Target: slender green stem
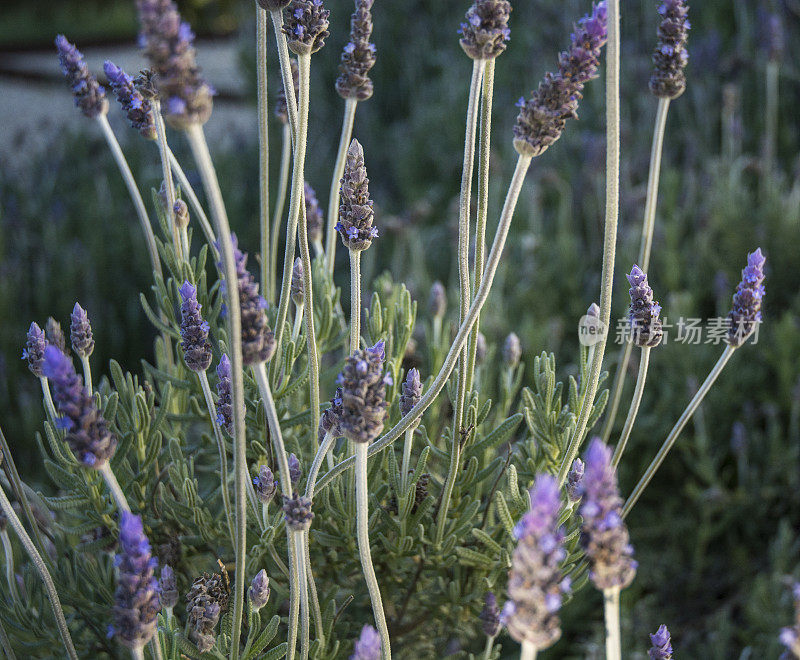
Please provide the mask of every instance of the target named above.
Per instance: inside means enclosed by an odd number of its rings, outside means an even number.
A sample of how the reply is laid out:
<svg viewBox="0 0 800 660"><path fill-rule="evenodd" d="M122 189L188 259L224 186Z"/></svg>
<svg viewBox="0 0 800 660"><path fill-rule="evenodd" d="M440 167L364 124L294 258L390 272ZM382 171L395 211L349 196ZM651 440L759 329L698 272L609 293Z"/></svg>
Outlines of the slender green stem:
<svg viewBox="0 0 800 660"><path fill-rule="evenodd" d="M46 411L50 418L51 423L55 424L60 417L56 412L49 385L47 378L41 375L40 379Z"/></svg>
<svg viewBox="0 0 800 660"><path fill-rule="evenodd" d="M0 537L4 549L6 576L9 591L12 601L19 602L19 596L17 588L14 563L13 550L7 530L0 530Z"/></svg>
<svg viewBox="0 0 800 660"><path fill-rule="evenodd" d="M303 538L306 568L307 583L310 597L310 606L314 616L315 630L316 636L323 649L325 642L325 636L321 609L312 569L310 556L309 537L309 530L303 531Z"/></svg>
<svg viewBox="0 0 800 660"><path fill-rule="evenodd" d="M735 351L734 347L728 345L725 349L715 365L670 432L656 455L626 501L622 511L622 516L626 517L638 500L642 493L649 483L673 446L679 435L706 395Z"/></svg>
<svg viewBox="0 0 800 660"><path fill-rule="evenodd" d="M22 545L41 577L49 598L60 634L68 656L72 659L77 660L78 657L69 632L54 582L48 569L16 514L1 485L0 487L0 506L5 514L9 523L17 535Z"/></svg>
<svg viewBox="0 0 800 660"><path fill-rule="evenodd" d="M169 157L172 171L177 179L180 187L181 195L187 199L190 207L199 222L207 243L208 243L217 258L219 254L216 244L217 238L209 220L195 192L173 152L169 150Z"/></svg>
<svg viewBox="0 0 800 660"><path fill-rule="evenodd" d="M284 211L289 178L292 144L290 125L287 123L283 126L280 170L277 195L272 224L272 241L270 247L270 290L264 294L269 296L269 300L274 300L277 286L277 256L281 221Z"/></svg>
<svg viewBox="0 0 800 660"><path fill-rule="evenodd" d="M351 306L350 331L350 355L360 348L360 330L361 308L361 251L353 250L349 250L350 258L350 284Z"/></svg>
<svg viewBox="0 0 800 660"><path fill-rule="evenodd" d="M159 635L157 635L152 638L150 643L152 652L155 660L163 660L163 656L159 639Z"/></svg>
<svg viewBox="0 0 800 660"><path fill-rule="evenodd" d="M780 65L778 61L770 60L766 66L765 85L766 83L764 153L763 174L766 178L770 178L774 169L777 150L778 102L779 96L779 73Z"/></svg>
<svg viewBox="0 0 800 660"><path fill-rule="evenodd" d="M290 572L290 597L288 617L287 653L286 656L287 660L294 660L296 649L298 633L298 626L300 611L299 580L296 553L291 530L286 526Z"/></svg>
<svg viewBox="0 0 800 660"><path fill-rule="evenodd" d="M175 221L174 206L176 199L176 194L171 169L169 155L170 151L167 142L165 125L161 111L160 102L154 98L151 102L162 169L162 175L166 193L166 206L164 210L172 233L173 245L178 262L188 261L188 254L184 255L180 231L177 222Z"/></svg>
<svg viewBox="0 0 800 660"><path fill-rule="evenodd" d="M620 587L614 587L603 591L604 604L605 624L606 660L621 660L620 604Z"/></svg>
<svg viewBox="0 0 800 660"><path fill-rule="evenodd" d="M299 305L296 305L295 312L295 318L291 335L291 339L293 342L297 340L304 321L304 304L300 303Z"/></svg>
<svg viewBox="0 0 800 660"><path fill-rule="evenodd" d="M608 0L608 36L606 55L606 115L607 137L606 170L606 206L600 304L600 319L604 328L609 328L610 324L619 201L620 119L619 92L620 41L619 33L620 11L620 0ZM579 450L585 434L589 417L593 408L609 333L607 331L596 345L590 369L585 398L581 407L576 426L558 475L559 484L563 485L570 467Z"/></svg>
<svg viewBox="0 0 800 660"><path fill-rule="evenodd" d="M343 175L346 162L347 153L351 140L357 103L357 99L347 98L345 102L343 121L338 149L330 186L326 235L326 245L325 250L329 277L333 277L337 243L335 227L338 221L340 193L341 179Z"/></svg>
<svg viewBox="0 0 800 660"><path fill-rule="evenodd" d="M258 107L260 209L261 267L261 290L267 296L271 290L270 271L270 260L269 193L269 142L268 127L267 60L267 27L268 19L266 10L262 9L256 1L255 6L257 21L256 39L257 43L257 73Z"/></svg>
<svg viewBox="0 0 800 660"><path fill-rule="evenodd" d="M11 644L6 632L0 621L0 645L5 653L7 660L16 660L16 656L11 646Z"/></svg>
<svg viewBox="0 0 800 660"><path fill-rule="evenodd" d="M236 271L230 227L216 174L201 125L192 125L185 131L204 186L218 237L224 280L229 283L225 292L228 325L229 355L231 362L232 403L234 428L234 467L235 489L236 545L236 569L233 599L233 623L231 647L231 660L237 660L239 653L239 643L244 605L246 550L246 483L249 478L246 461L245 406L241 341L241 316Z"/></svg>
<svg viewBox="0 0 800 660"><path fill-rule="evenodd" d="M315 487L318 474L323 460L330 450L335 442L336 438L328 432L324 437L323 441L315 454L307 479L306 492L305 496L313 501Z"/></svg>
<svg viewBox="0 0 800 660"><path fill-rule="evenodd" d="M621 458L631 433L640 405L644 389L649 363L650 351L650 347L643 347L641 351L638 374L633 397L625 423L612 458L612 467L616 468L619 464Z"/></svg>
<svg viewBox="0 0 800 660"><path fill-rule="evenodd" d="M523 640L521 647L520 660L536 660L538 649L531 643Z"/></svg>
<svg viewBox="0 0 800 660"><path fill-rule="evenodd" d="M391 656L390 641L380 591L372 562L368 528L368 494L367 471L368 443L355 443L356 502L357 500L356 517L357 539L360 559L372 606L376 626L381 637L381 643L384 660L390 660Z"/></svg>
<svg viewBox="0 0 800 660"><path fill-rule="evenodd" d="M144 652L143 651L143 647L137 647L131 649L131 657L135 660L145 660Z"/></svg>
<svg viewBox="0 0 800 660"><path fill-rule="evenodd" d="M98 469L105 482L120 513L124 511L131 512L123 491L119 484L113 471L109 463L105 463L103 467Z"/></svg>
<svg viewBox="0 0 800 660"><path fill-rule="evenodd" d="M488 660L490 659L494 641L494 636L487 636L483 656L483 660Z"/></svg>
<svg viewBox="0 0 800 660"><path fill-rule="evenodd" d="M300 640L301 656L302 660L306 660L308 657L310 640L310 620L308 586L308 577L306 571L307 565L304 538L305 532L301 531L292 531L292 539L294 546L294 559L296 563L296 571L298 578L300 597L300 613L301 627Z"/></svg>
<svg viewBox="0 0 800 660"><path fill-rule="evenodd" d="M293 133L297 133L297 101L295 95L294 80L291 69L290 58L286 37L282 30L284 22L282 9L278 9L270 12L276 40L279 59L279 63L286 101L289 124Z"/></svg>
<svg viewBox="0 0 800 660"><path fill-rule="evenodd" d="M408 486L409 478L410 462L412 450L414 433L414 429L413 427L405 431L403 454L401 472L401 492L404 496Z"/></svg>
<svg viewBox="0 0 800 660"><path fill-rule="evenodd" d="M93 390L92 377L91 372L91 368L89 362L89 358L84 356L80 356L84 378L84 386L88 392L91 397Z"/></svg>

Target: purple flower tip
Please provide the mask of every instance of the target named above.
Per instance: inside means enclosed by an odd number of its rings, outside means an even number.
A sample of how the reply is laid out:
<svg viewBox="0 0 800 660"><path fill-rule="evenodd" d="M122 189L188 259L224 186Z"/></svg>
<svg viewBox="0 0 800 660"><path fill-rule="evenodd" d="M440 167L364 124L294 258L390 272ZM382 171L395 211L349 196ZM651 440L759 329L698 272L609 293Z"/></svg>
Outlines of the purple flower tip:
<svg viewBox="0 0 800 660"><path fill-rule="evenodd" d="M381 656L381 640L379 634L375 628L369 625L365 625L362 629L359 639L355 642L353 654L350 656L350 660L380 660Z"/></svg>
<svg viewBox="0 0 800 660"><path fill-rule="evenodd" d="M662 624L654 634L650 634L650 638L652 647L648 652L650 660L672 660L673 649L671 643L671 637L669 631L666 626Z"/></svg>
<svg viewBox="0 0 800 660"><path fill-rule="evenodd" d="M196 294L197 290L196 286L194 286L187 280L182 285L179 290L181 296L184 302L188 302L190 300L196 300Z"/></svg>

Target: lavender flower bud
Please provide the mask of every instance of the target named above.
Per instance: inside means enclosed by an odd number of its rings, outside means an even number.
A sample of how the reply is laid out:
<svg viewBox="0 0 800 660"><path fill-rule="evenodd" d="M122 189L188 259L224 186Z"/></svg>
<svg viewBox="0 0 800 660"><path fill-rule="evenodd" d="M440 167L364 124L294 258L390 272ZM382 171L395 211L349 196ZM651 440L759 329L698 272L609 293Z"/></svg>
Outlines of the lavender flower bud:
<svg viewBox="0 0 800 660"><path fill-rule="evenodd" d="M94 119L108 112L108 102L105 97L105 91L99 84L94 76L90 74L88 67L80 51L62 35L58 35L55 40L57 50L62 71L70 85L76 104L87 118Z"/></svg>
<svg viewBox="0 0 800 660"><path fill-rule="evenodd" d="M157 614L160 609L158 583L153 573L158 561L151 556L151 546L143 531L141 518L126 511L122 511L120 523L120 543L121 553L116 556L115 561L118 568L118 578L113 610L114 618L114 633L122 644L131 649L142 648L155 635Z"/></svg>
<svg viewBox="0 0 800 660"><path fill-rule="evenodd" d="M446 314L447 300L446 291L444 285L438 280L432 284L429 296L429 310L432 317L441 318Z"/></svg>
<svg viewBox="0 0 800 660"><path fill-rule="evenodd" d="M215 644L215 629L222 611L227 610L229 599L229 589L226 582L221 575L204 573L194 581L187 597L187 605L188 621L191 635L199 649L203 652L209 651Z"/></svg>
<svg viewBox="0 0 800 660"><path fill-rule="evenodd" d="M476 348L476 364L479 365L485 361L487 352L487 345L485 336L479 332L477 337Z"/></svg>
<svg viewBox="0 0 800 660"><path fill-rule="evenodd" d="M232 398L231 369L231 364L227 355L223 354L217 367L218 382L216 387L218 396L217 409L217 421L220 427L225 429L233 437Z"/></svg>
<svg viewBox="0 0 800 660"><path fill-rule="evenodd" d="M497 604L497 600L493 592L488 592L485 596L485 602L484 607L480 613L479 618L482 622L482 628L487 637L495 637L499 632L501 628L500 617L500 611Z"/></svg>
<svg viewBox="0 0 800 660"><path fill-rule="evenodd" d="M512 369L517 367L520 361L522 354L522 349L520 339L516 334L512 332L507 337L503 345L502 354L504 364L507 368Z"/></svg>
<svg viewBox="0 0 800 660"><path fill-rule="evenodd" d="M212 359L211 345L208 340L209 324L201 318L201 306L197 300L197 288L186 280L179 290L182 299L181 312L181 346L183 350L185 363L190 370L197 372L204 372L210 366Z"/></svg>
<svg viewBox="0 0 800 660"><path fill-rule="evenodd" d="M214 90L203 80L195 58L194 40L195 36L187 22L182 21L176 6L172 0L137 0L141 28L140 42L156 76L158 91L167 121L176 128L184 129L194 124L203 124L208 121L212 110Z"/></svg>
<svg viewBox="0 0 800 660"><path fill-rule="evenodd" d="M125 113L132 127L140 132L144 139L155 140L156 136L155 122L150 101L143 96L141 92L137 89L133 79L120 68L107 59L104 64L104 71L122 109Z"/></svg>
<svg viewBox="0 0 800 660"><path fill-rule="evenodd" d="M53 345L48 345L44 352L43 374L50 380L52 394L56 409L62 416L57 422L58 426L66 431L66 441L76 458L87 467L100 469L112 458L117 445L117 439L107 426L106 420L95 406L93 399L83 385L82 380L76 373L71 360Z"/></svg>
<svg viewBox="0 0 800 660"><path fill-rule="evenodd" d="M340 377L342 403L341 426L345 436L354 442L369 443L379 436L383 429L387 405L385 400L386 384L383 372L384 352L383 342L378 342L374 347L356 351L346 359L344 369Z"/></svg>
<svg viewBox="0 0 800 660"><path fill-rule="evenodd" d="M37 323L32 322L29 328L26 338L26 343L22 353L22 359L27 360L29 369L36 377L44 377L43 369L44 359L44 355L47 343L44 331L39 327Z"/></svg>
<svg viewBox="0 0 800 660"><path fill-rule="evenodd" d="M564 529L557 527L560 504L560 498L557 480L550 475L542 474L537 476L533 487L530 492L530 509L515 526L514 533L518 543L512 557L512 566L509 574L508 587L509 600L503 608L501 619L512 638L521 643L527 640L539 650L550 647L561 637L559 614L563 594L569 591L569 580L562 577L560 565L567 555L563 547L565 536Z"/></svg>
<svg viewBox="0 0 800 660"><path fill-rule="evenodd" d="M262 504L268 504L273 498L277 489L273 474L269 467L265 465L259 465L258 476L253 478L253 482L256 495Z"/></svg>
<svg viewBox="0 0 800 660"><path fill-rule="evenodd" d="M90 322L86 311L76 302L71 313L70 336L72 347L76 354L83 358L87 358L92 354L95 344Z"/></svg>
<svg viewBox="0 0 800 660"><path fill-rule="evenodd" d="M270 596L269 579L264 569L261 569L253 579L248 590L248 594L253 610L258 611L266 605Z"/></svg>
<svg viewBox="0 0 800 660"><path fill-rule="evenodd" d="M583 503L580 508L580 514L583 518L581 542L590 565L590 578L599 590L627 587L634 578L638 564L633 558L633 548L630 543L627 528L621 516L622 501L619 495L616 474L611 464L612 451L598 438L593 438L585 457L585 471L582 488Z"/></svg>
<svg viewBox="0 0 800 660"><path fill-rule="evenodd" d="M460 42L462 48L468 56L475 60L488 60L496 58L506 49L506 43L510 38L510 31L508 25L509 17L512 9L508 0L476 0L466 14L466 21L461 24L460 31L462 35Z"/></svg>
<svg viewBox="0 0 800 660"><path fill-rule="evenodd" d="M61 324L52 317L49 317L46 323L45 332L48 344L53 345L66 355L68 352L66 345L66 339Z"/></svg>
<svg viewBox="0 0 800 660"><path fill-rule="evenodd" d="M188 208L187 204L183 200L179 199L174 203L172 210L175 223L179 229L184 229L188 227L190 220Z"/></svg>
<svg viewBox="0 0 800 660"><path fill-rule="evenodd" d="M283 509L287 526L294 531L304 531L309 528L314 517L312 510L312 503L310 499L294 493L292 498L283 497Z"/></svg>
<svg viewBox="0 0 800 660"><path fill-rule="evenodd" d="M275 116L284 124L288 124L288 110L285 89L282 83L280 83L276 98L276 103L274 111ZM299 68L296 59L290 58L290 66L292 74L295 96L296 99L299 95Z"/></svg>
<svg viewBox="0 0 800 660"><path fill-rule="evenodd" d="M596 303L592 303L587 310L586 315L592 317L599 319L600 315L600 308Z"/></svg>
<svg viewBox="0 0 800 660"><path fill-rule="evenodd" d="M577 118L577 108L585 83L597 76L600 52L607 39L607 10L605 0L593 6L592 14L581 19L575 28L570 49L559 54L559 70L555 73L548 73L527 102L523 97L516 105L521 108L514 128L514 145L519 154L531 157L540 155L559 138L564 129L567 119Z"/></svg>
<svg viewBox="0 0 800 660"><path fill-rule="evenodd" d="M330 433L335 438L344 435L341 428L342 400L342 393L341 388L337 388L335 396L331 400L331 406L322 412L318 434L318 439L321 444L326 434Z"/></svg>
<svg viewBox="0 0 800 660"><path fill-rule="evenodd" d="M381 640L378 631L370 625L365 625L362 629L359 639L354 643L354 651L349 660L381 660Z"/></svg>
<svg viewBox="0 0 800 660"><path fill-rule="evenodd" d="M684 70L688 62L689 55L686 48L687 36L690 24L687 18L688 8L683 0L664 0L657 10L662 18L658 31L658 40L653 56L654 70L650 79L649 86L652 93L661 98L673 99L677 98L684 92L686 85Z"/></svg>
<svg viewBox="0 0 800 660"><path fill-rule="evenodd" d="M339 95L346 99L354 99L358 101L365 101L373 95L373 83L368 76L369 70L374 66L376 58L374 45L369 41L373 28L372 17L370 11L374 0L356 0L356 8L351 18L351 26L350 39L344 47L341 57L339 68L340 74L336 82L336 88Z"/></svg>
<svg viewBox="0 0 800 660"><path fill-rule="evenodd" d="M579 502L582 496L581 490L585 467L583 462L580 458L576 458L573 463L567 477L567 481L566 488L568 500L572 503Z"/></svg>
<svg viewBox="0 0 800 660"><path fill-rule="evenodd" d="M298 257L295 261L292 272L291 287L290 286L291 297L297 306L303 305L304 297L304 289L303 266L302 259Z"/></svg>
<svg viewBox="0 0 800 660"><path fill-rule="evenodd" d="M293 453L291 453L288 458L290 480L293 487L297 485L302 477L302 469L298 457Z"/></svg>
<svg viewBox="0 0 800 660"><path fill-rule="evenodd" d="M755 252L748 255L748 264L742 271L742 278L733 297L733 305L728 317L729 322L728 341L729 345L737 347L743 344L746 340L756 329L756 324L761 322L761 309L765 288L763 284L765 259L759 247Z"/></svg>
<svg viewBox="0 0 800 660"><path fill-rule="evenodd" d="M290 0L257 0L260 7L269 12L281 10L289 4Z"/></svg>
<svg viewBox="0 0 800 660"><path fill-rule="evenodd" d="M179 597L176 578L172 569L169 565L165 565L162 569L158 583L159 591L159 599L162 608L173 608L177 605Z"/></svg>
<svg viewBox="0 0 800 660"><path fill-rule="evenodd" d="M372 239L378 236L378 230L373 225L374 214L372 201L369 196L367 171L364 165L364 155L362 145L354 138L349 147L343 176L341 182L339 216L339 221L336 226L341 236L343 244L351 250L359 251L366 249L371 245Z"/></svg>
<svg viewBox="0 0 800 660"><path fill-rule="evenodd" d="M631 300L629 312L629 320L631 332L631 342L640 347L655 347L661 342L663 335L662 325L659 315L662 307L653 300L653 292L648 284L647 275L635 264L630 274L626 276L631 286L629 290Z"/></svg>
<svg viewBox="0 0 800 660"><path fill-rule="evenodd" d="M304 193L306 220L308 239L310 243L321 241L324 222L323 214L316 195L310 184L306 181L304 184Z"/></svg>
<svg viewBox="0 0 800 660"><path fill-rule="evenodd" d="M779 638L781 643L786 647L787 651L786 655L790 658L800 658L800 583L795 583L793 587L793 592L795 612L795 618L793 627L785 627L781 629Z"/></svg>
<svg viewBox="0 0 800 660"><path fill-rule="evenodd" d="M406 378L401 385L400 406L401 415L405 416L419 403L422 393L422 384L420 378L419 372L415 367L408 371Z"/></svg>
<svg viewBox="0 0 800 660"><path fill-rule="evenodd" d="M324 41L330 34L328 30L329 24L328 20L330 12L323 8L323 0L291 0L285 11L286 20L283 31L287 38L288 46L291 51L298 55L305 55L315 53L324 46Z"/></svg>
<svg viewBox="0 0 800 660"><path fill-rule="evenodd" d="M648 655L651 660L672 660L673 656L673 649L671 643L671 637L669 631L666 626L662 624L654 634L650 634L652 648L648 650Z"/></svg>

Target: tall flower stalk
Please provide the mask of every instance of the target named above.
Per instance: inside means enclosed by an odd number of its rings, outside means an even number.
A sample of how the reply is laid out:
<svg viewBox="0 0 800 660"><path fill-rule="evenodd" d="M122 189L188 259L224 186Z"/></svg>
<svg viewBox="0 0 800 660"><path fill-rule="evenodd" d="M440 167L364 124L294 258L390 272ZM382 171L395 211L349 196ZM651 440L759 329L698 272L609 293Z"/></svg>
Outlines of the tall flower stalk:
<svg viewBox="0 0 800 660"><path fill-rule="evenodd" d="M271 250L270 243L269 192L269 140L268 121L269 111L268 107L267 44L267 27L268 21L267 12L256 1L255 5L256 21L257 96L259 148L259 216L261 267L261 288L265 295L270 295L272 288L270 261Z"/></svg>

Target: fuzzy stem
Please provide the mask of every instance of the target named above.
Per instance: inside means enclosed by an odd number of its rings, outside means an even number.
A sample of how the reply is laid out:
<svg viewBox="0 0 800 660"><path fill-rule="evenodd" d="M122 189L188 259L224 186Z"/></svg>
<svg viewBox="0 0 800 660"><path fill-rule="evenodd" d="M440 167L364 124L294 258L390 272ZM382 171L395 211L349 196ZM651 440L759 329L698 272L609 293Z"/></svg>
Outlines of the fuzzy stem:
<svg viewBox="0 0 800 660"><path fill-rule="evenodd" d="M606 73L606 116L607 138L606 171L606 207L601 281L600 312L601 327L608 328L610 323L619 202L620 120L619 92L620 44L619 30L620 16L620 0L608 0L608 31ZM580 409L578 420L558 475L559 485L563 486L569 469L580 448L594 403L602 367L603 358L609 333L607 331L596 345L590 369L585 398Z"/></svg>
<svg viewBox="0 0 800 660"><path fill-rule="evenodd" d="M290 58L286 37L282 30L284 24L283 15L283 9L278 9L270 12L277 44L279 59L279 63L286 101L289 124L293 133L296 133L297 127L297 101L295 96L294 81L291 69Z"/></svg>
<svg viewBox="0 0 800 660"><path fill-rule="evenodd" d="M327 262L328 274L332 279L334 271L335 256L337 244L335 227L338 221L341 181L344 171L348 150L351 140L357 103L357 99L347 98L345 102L344 114L338 149L332 177L329 195L328 213L326 233L326 245L325 249Z"/></svg>
<svg viewBox="0 0 800 660"><path fill-rule="evenodd" d="M157 140L162 168L162 175L166 193L166 206L165 213L168 219L168 224L172 233L173 245L178 263L188 260L188 254L184 254L180 231L175 218L174 207L176 196L170 164L169 153L166 136L166 129L161 111L160 102L156 99L151 100L152 112L157 135Z"/></svg>
<svg viewBox="0 0 800 660"><path fill-rule="evenodd" d="M404 495L408 487L409 477L410 462L412 450L414 433L414 429L413 427L406 430L405 433L403 453L401 473L401 493Z"/></svg>
<svg viewBox="0 0 800 660"><path fill-rule="evenodd" d="M67 653L72 660L79 660L70 635L56 589L50 573L41 557L16 514L1 485L0 486L0 505L8 520L42 579L50 601L59 631Z"/></svg>
<svg viewBox="0 0 800 660"><path fill-rule="evenodd" d="M277 286L277 256L281 221L284 211L289 178L292 145L291 128L287 122L283 127L282 134L282 147L278 188L272 224L272 241L270 247L270 290L264 294L269 296L269 300L274 300Z"/></svg>
<svg viewBox="0 0 800 660"><path fill-rule="evenodd" d="M306 565L306 572L307 582L310 598L310 607L314 615L315 633L317 638L323 649L325 644L325 637L322 614L312 569L310 556L309 537L309 529L303 532L304 553Z"/></svg>
<svg viewBox="0 0 800 660"><path fill-rule="evenodd" d="M84 387L88 392L91 397L94 389L93 388L91 370L88 357L80 356L84 378Z"/></svg>
<svg viewBox="0 0 800 660"><path fill-rule="evenodd" d="M360 348L360 329L361 307L361 251L353 250L349 250L350 258L350 272L351 306L350 331L350 355Z"/></svg>
<svg viewBox="0 0 800 660"><path fill-rule="evenodd" d="M491 654L493 648L494 636L487 636L483 656L483 660L490 660Z"/></svg>
<svg viewBox="0 0 800 660"><path fill-rule="evenodd" d="M16 660L16 656L11 646L11 644L6 632L0 621L0 645L5 653L7 660Z"/></svg>
<svg viewBox="0 0 800 660"><path fill-rule="evenodd" d="M298 577L298 581L300 596L300 609L301 629L300 640L301 656L302 660L307 660L309 651L310 635L310 623L308 585L306 569L307 565L305 552L304 531L292 531L292 539L294 546L294 560L296 564L295 570Z"/></svg>
<svg viewBox="0 0 800 660"><path fill-rule="evenodd" d="M241 337L241 317L237 275L230 228L220 188L201 125L194 124L185 131L204 186L218 237L224 279L228 283L225 296L228 322L229 354L231 362L232 401L234 428L234 459L236 538L236 568L233 601L233 621L231 651L231 660L237 660L239 653L239 643L244 605L246 550L246 483L249 478L246 462L246 439L244 411L245 407Z"/></svg>
<svg viewBox="0 0 800 660"><path fill-rule="evenodd" d="M461 325L439 372L430 387L425 391L418 404L389 431L369 447L369 455L374 455L389 446L408 429L412 427L443 390L454 368L460 352L476 319L487 299L500 261L518 198L531 162L531 157L520 155L508 191L482 281L470 308L469 313ZM341 462L329 471L319 480L318 490L322 489L338 475L354 465L355 461L352 457Z"/></svg>
<svg viewBox="0 0 800 660"><path fill-rule="evenodd" d="M637 484L633 491L626 501L621 514L623 518L629 513L653 477L677 439L679 435L708 392L735 351L735 347L728 344L715 365L670 432L656 455Z"/></svg>
<svg viewBox="0 0 800 660"><path fill-rule="evenodd" d="M257 25L256 35L257 47L258 130L259 136L259 179L261 258L261 290L267 296L272 289L270 263L269 188L269 156L267 70L267 12L255 2Z"/></svg>
<svg viewBox="0 0 800 660"><path fill-rule="evenodd" d="M296 305L295 312L295 317L292 331L291 335L291 339L293 342L297 340L304 321L304 303L300 303L299 305Z"/></svg>
<svg viewBox="0 0 800 660"><path fill-rule="evenodd" d="M357 539L360 559L365 580L369 593L376 625L381 637L381 643L384 660L391 660L391 654L390 641L379 587L372 562L368 526L368 494L367 469L368 443L357 442L355 446L356 500L357 507L356 514Z"/></svg>
<svg viewBox="0 0 800 660"><path fill-rule="evenodd" d="M521 645L520 660L536 660L537 655L538 651L536 647L531 643L524 640Z"/></svg>
<svg viewBox="0 0 800 660"><path fill-rule="evenodd" d="M55 424L60 417L56 411L49 385L48 379L41 375L40 379L46 411L50 418L51 423Z"/></svg>
<svg viewBox="0 0 800 660"><path fill-rule="evenodd" d="M780 65L778 61L771 60L767 63L765 81L766 86L765 101L765 131L763 159L764 159L762 176L769 180L774 170L776 155L778 116L779 82L779 73Z"/></svg>
<svg viewBox="0 0 800 660"><path fill-rule="evenodd" d="M315 486L320 467L323 459L328 454L336 439L329 431L324 437L323 441L315 455L307 478L306 492L305 496L310 499L313 500Z"/></svg>
<svg viewBox="0 0 800 660"><path fill-rule="evenodd" d="M612 458L612 467L615 469L618 465L631 433L640 405L644 389L649 363L651 347L642 347L637 378L633 397L625 423Z"/></svg>
<svg viewBox="0 0 800 660"><path fill-rule="evenodd" d="M187 199L190 207L198 220L207 242L218 259L219 252L216 246L217 238L205 212L195 192L173 152L169 150L169 157L172 171L177 179L180 187L181 195Z"/></svg>
<svg viewBox="0 0 800 660"><path fill-rule="evenodd" d="M103 478L120 513L124 512L130 512L131 510L128 504L124 493L118 482L114 473L109 463L105 463L102 468L98 470Z"/></svg>
<svg viewBox="0 0 800 660"><path fill-rule="evenodd" d="M4 549L6 576L9 591L12 601L19 602L19 595L17 589L13 554L13 550L7 530L4 529L0 531L0 537Z"/></svg>
<svg viewBox="0 0 800 660"><path fill-rule="evenodd" d="M606 660L621 660L620 606L620 587L613 587L603 591L605 622L605 632Z"/></svg>
<svg viewBox="0 0 800 660"><path fill-rule="evenodd" d="M144 652L143 651L143 647L138 647L130 649L131 653L131 657L135 660L145 660Z"/></svg>

